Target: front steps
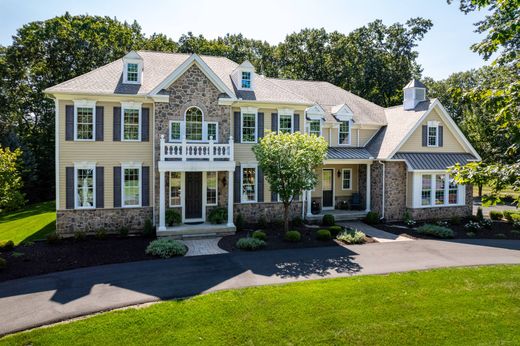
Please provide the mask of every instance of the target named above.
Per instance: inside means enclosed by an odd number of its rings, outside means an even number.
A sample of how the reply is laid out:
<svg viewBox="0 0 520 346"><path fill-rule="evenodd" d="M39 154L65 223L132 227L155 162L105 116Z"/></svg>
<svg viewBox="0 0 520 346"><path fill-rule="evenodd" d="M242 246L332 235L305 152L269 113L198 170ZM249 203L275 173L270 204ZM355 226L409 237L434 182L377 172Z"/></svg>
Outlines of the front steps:
<svg viewBox="0 0 520 346"><path fill-rule="evenodd" d="M165 237L173 239L198 239L220 237L233 234L236 232L235 226L227 226L226 224L222 224L218 225L206 223L199 224L185 224L177 226L172 227L168 227L163 231L157 231L157 237Z"/></svg>

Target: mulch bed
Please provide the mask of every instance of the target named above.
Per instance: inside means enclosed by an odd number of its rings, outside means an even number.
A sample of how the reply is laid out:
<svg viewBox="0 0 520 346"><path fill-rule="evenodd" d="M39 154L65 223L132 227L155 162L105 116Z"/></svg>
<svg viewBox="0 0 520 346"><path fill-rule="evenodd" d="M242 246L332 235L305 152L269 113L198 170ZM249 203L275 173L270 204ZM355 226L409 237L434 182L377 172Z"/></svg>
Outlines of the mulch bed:
<svg viewBox="0 0 520 346"><path fill-rule="evenodd" d="M38 241L31 244L18 246L12 252L0 253L0 257L7 259L7 268L0 270L0 281L72 269L76 268L116 263L155 259L156 258L145 254L145 249L153 239L139 236L120 238L122 237L110 236L104 239L90 238L83 240L63 239L55 244L49 244L44 241Z"/></svg>
<svg viewBox="0 0 520 346"><path fill-rule="evenodd" d="M492 221L492 225L491 229L482 229L476 232L474 232L476 236L468 236L467 233L470 232L463 227L470 220L462 220L460 224L452 225L454 224L448 224L448 228L452 229L455 233L455 239L513 239L517 240L520 239L520 234L513 232L513 224L503 221ZM413 229L409 228L400 228L402 227L406 227L403 222L391 222L389 223L374 225L375 227L388 232L399 235L407 235L415 238L428 239L438 239L431 236L420 234ZM430 223L435 224L435 221L425 221L423 222L417 222L417 224L413 227L416 228L426 223Z"/></svg>

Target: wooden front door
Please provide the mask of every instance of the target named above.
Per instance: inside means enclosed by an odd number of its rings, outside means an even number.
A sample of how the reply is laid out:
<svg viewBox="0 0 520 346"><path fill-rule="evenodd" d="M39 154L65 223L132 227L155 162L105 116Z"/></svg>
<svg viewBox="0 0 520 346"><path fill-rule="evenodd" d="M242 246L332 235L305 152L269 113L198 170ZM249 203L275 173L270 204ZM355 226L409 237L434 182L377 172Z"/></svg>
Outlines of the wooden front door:
<svg viewBox="0 0 520 346"><path fill-rule="evenodd" d="M203 209L202 200L203 195L202 190L202 172L186 172L185 175L185 219L188 221L193 220L202 219L202 207Z"/></svg>
<svg viewBox="0 0 520 346"><path fill-rule="evenodd" d="M334 205L333 200L333 170L331 169L323 169L322 188L323 198L322 207L325 208L333 208Z"/></svg>

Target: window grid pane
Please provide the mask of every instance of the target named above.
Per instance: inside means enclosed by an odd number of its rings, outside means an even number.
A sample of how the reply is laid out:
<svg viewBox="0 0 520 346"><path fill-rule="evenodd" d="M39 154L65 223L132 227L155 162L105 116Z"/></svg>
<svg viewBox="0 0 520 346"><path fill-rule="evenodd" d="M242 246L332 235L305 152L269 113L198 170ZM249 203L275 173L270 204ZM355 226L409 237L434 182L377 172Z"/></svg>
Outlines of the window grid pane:
<svg viewBox="0 0 520 346"><path fill-rule="evenodd" d="M242 172L242 202L252 202L256 201L256 168L244 168Z"/></svg>
<svg viewBox="0 0 520 346"><path fill-rule="evenodd" d="M208 123L207 126L207 132L208 140L214 139L212 140L217 140L217 124L215 123Z"/></svg>
<svg viewBox="0 0 520 346"><path fill-rule="evenodd" d="M124 171L123 187L124 189L124 206L135 206L139 205L140 196L139 169L137 168L125 168Z"/></svg>
<svg viewBox="0 0 520 346"><path fill-rule="evenodd" d="M423 175L422 178L422 182L421 201L421 205L430 205L431 203L431 191L432 185L431 176L429 175Z"/></svg>
<svg viewBox="0 0 520 346"><path fill-rule="evenodd" d="M197 140L199 141L203 139L203 117L202 112L199 108L193 107L186 110L186 140Z"/></svg>
<svg viewBox="0 0 520 346"><path fill-rule="evenodd" d="M428 127L428 145L432 146L436 146L437 144L437 127Z"/></svg>
<svg viewBox="0 0 520 346"><path fill-rule="evenodd" d="M129 63L127 67L127 79L128 81L137 82L138 80L138 64L130 63Z"/></svg>
<svg viewBox="0 0 520 346"><path fill-rule="evenodd" d="M139 140L139 109L124 109L123 128L123 133L124 131L123 138L126 140Z"/></svg>
<svg viewBox="0 0 520 346"><path fill-rule="evenodd" d="M242 142L255 142L256 134L256 115L254 114L243 114L242 117Z"/></svg>
<svg viewBox="0 0 520 346"><path fill-rule="evenodd" d="M350 125L348 121L342 121L344 122L340 122L339 137L339 143L342 144L349 144L349 125Z"/></svg>
<svg viewBox="0 0 520 346"><path fill-rule="evenodd" d="M343 189L350 189L351 187L351 171L349 170L343 170Z"/></svg>
<svg viewBox="0 0 520 346"><path fill-rule="evenodd" d="M320 136L320 128L321 122L318 120L313 120L309 122L309 134L312 135Z"/></svg>
<svg viewBox="0 0 520 346"><path fill-rule="evenodd" d="M210 205L216 205L217 203L217 173L215 172L207 172L207 204Z"/></svg>
<svg viewBox="0 0 520 346"><path fill-rule="evenodd" d="M170 172L170 206L180 206L181 204L181 173L179 172Z"/></svg>
<svg viewBox="0 0 520 346"><path fill-rule="evenodd" d="M292 116L290 115L280 115L280 121L279 132L284 133L291 133L292 131Z"/></svg>
<svg viewBox="0 0 520 346"><path fill-rule="evenodd" d="M78 169L77 171L76 184L77 182L76 192L77 204L76 202L77 207L81 208L94 207L94 169Z"/></svg>
<svg viewBox="0 0 520 346"><path fill-rule="evenodd" d="M250 88L251 86L251 73L249 72L242 72L242 88Z"/></svg>
<svg viewBox="0 0 520 346"><path fill-rule="evenodd" d="M451 204L457 204L458 198L458 187L454 180L451 180L450 178L448 189L449 189L448 194L448 203Z"/></svg>
<svg viewBox="0 0 520 346"><path fill-rule="evenodd" d="M170 134L171 132L171 136L170 140L172 141L181 140L181 123L179 122L172 122L171 125L171 129Z"/></svg>
<svg viewBox="0 0 520 346"><path fill-rule="evenodd" d="M445 175L436 175L436 186L435 199L435 203L436 205L440 205L444 204L445 188Z"/></svg>
<svg viewBox="0 0 520 346"><path fill-rule="evenodd" d="M76 127L77 125L76 134L77 139L94 139L93 135L94 123L94 115L93 108L81 107L77 107L77 120Z"/></svg>

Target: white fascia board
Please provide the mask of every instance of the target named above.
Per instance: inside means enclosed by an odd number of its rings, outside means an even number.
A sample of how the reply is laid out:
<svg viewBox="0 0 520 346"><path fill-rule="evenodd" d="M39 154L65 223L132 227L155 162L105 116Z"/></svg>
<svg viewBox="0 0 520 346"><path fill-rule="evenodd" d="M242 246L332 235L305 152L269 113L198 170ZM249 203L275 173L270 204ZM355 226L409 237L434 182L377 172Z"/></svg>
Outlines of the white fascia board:
<svg viewBox="0 0 520 346"><path fill-rule="evenodd" d="M176 171L176 172L197 171L201 171L205 172L210 171L234 171L236 165L235 161L171 161L158 161L158 168L159 172Z"/></svg>
<svg viewBox="0 0 520 346"><path fill-rule="evenodd" d="M358 164L362 164L373 163L374 159L325 159L324 161L324 165L341 165Z"/></svg>

